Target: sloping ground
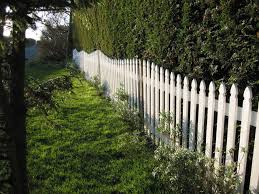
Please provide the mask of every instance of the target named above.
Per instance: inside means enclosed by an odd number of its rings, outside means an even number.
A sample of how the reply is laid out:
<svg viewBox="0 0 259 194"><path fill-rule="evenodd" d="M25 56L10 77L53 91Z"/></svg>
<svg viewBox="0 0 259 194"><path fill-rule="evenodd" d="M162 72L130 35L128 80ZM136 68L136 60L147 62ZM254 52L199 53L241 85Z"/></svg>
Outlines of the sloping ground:
<svg viewBox="0 0 259 194"><path fill-rule="evenodd" d="M149 148L146 139L138 135L134 132L127 131L127 124L123 123L121 119L114 109L111 103L99 96L94 88L88 82L74 79L72 92L65 92L57 93L55 98L60 106L57 111L51 109L47 117L37 110L29 110L27 120L28 146L28 162L29 184L31 193L59 193L145 193L154 193L155 184L151 174L153 165L153 150ZM55 69L51 72L50 68L42 68L39 72L35 67L29 71L29 75L42 78L47 77L51 77L52 72L57 75L67 72L61 69Z"/></svg>

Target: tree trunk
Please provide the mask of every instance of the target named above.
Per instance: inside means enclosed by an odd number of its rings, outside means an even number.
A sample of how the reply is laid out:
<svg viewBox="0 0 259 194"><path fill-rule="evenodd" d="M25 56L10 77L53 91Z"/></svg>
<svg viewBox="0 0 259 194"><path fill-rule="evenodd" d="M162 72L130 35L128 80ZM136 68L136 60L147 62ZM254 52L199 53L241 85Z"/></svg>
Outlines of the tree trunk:
<svg viewBox="0 0 259 194"><path fill-rule="evenodd" d="M73 30L72 32L73 28L73 11L71 6L70 10L70 14L69 18L70 16L69 25L68 39L67 46L67 59L70 59L72 55L73 45Z"/></svg>
<svg viewBox="0 0 259 194"><path fill-rule="evenodd" d="M9 120L9 125L11 138L14 140L16 153L16 161L14 165L14 170L13 174L15 179L15 193L20 194L28 194L28 183L26 174L26 140L25 119L26 111L24 99L24 90L25 68L25 42L26 20L22 17L26 16L27 13L25 8L17 8L17 12L13 18L13 47L12 54L13 60L11 66L11 73L10 96L10 110L11 112Z"/></svg>

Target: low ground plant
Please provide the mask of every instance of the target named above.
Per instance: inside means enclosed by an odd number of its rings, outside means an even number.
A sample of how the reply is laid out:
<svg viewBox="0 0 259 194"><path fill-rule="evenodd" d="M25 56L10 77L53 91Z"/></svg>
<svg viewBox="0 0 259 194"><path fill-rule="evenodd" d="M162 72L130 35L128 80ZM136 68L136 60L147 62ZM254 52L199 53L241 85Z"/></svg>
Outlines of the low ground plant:
<svg viewBox="0 0 259 194"><path fill-rule="evenodd" d="M239 184L239 180L238 175L234 172L235 165L224 167L222 166L216 169L215 170L214 160L207 158L204 154L192 151L182 148L172 148L160 146L155 152L156 166L153 171L153 176L160 181L161 185L162 192L169 193L178 193L185 194L189 193L224 194L234 194L238 193Z"/></svg>
<svg viewBox="0 0 259 194"><path fill-rule="evenodd" d="M117 91L115 95L115 101L114 105L116 110L125 123L127 123L129 127L129 130L134 131L134 130L141 131L142 131L143 127L143 120L139 111L133 107L130 107L128 103L128 99L129 97L128 95L123 88L124 87L120 87Z"/></svg>

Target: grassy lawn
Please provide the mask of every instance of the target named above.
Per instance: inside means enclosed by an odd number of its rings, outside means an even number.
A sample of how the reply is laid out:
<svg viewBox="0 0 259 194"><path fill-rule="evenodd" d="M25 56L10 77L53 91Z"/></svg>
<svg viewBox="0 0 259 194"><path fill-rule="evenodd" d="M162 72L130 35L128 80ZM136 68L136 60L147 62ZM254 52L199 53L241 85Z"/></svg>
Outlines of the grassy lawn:
<svg viewBox="0 0 259 194"><path fill-rule="evenodd" d="M47 194L77 193L154 193L155 184L151 174L154 162L153 159L153 150L149 147L145 138L127 130L127 124L123 123L121 119L110 102L98 95L94 87L85 81L81 82L77 79L73 79L73 90L70 92L62 92L56 93L55 98L59 103L60 107L56 110L50 110L47 117L35 108L28 111L27 122L28 167L29 179L29 185L31 193ZM37 66L33 65L28 66L27 71L27 75L41 79L41 80L68 73L63 69L50 64Z"/></svg>

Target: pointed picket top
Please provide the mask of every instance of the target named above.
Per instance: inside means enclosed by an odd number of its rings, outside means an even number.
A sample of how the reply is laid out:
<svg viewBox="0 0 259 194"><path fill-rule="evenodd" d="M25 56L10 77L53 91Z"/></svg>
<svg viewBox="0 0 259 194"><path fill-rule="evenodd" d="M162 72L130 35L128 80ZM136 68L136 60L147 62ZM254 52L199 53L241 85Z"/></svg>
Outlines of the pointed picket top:
<svg viewBox="0 0 259 194"><path fill-rule="evenodd" d="M206 88L206 85L204 81L202 80L200 83L200 93L203 92L205 92Z"/></svg>
<svg viewBox="0 0 259 194"><path fill-rule="evenodd" d="M167 68L165 71L165 79L167 80L168 79L169 81L169 70Z"/></svg>
<svg viewBox="0 0 259 194"><path fill-rule="evenodd" d="M147 75L147 65L145 60L144 59L142 63L143 65L143 73L145 79Z"/></svg>
<svg viewBox="0 0 259 194"><path fill-rule="evenodd" d="M231 94L232 99L234 96L236 98L238 95L238 88L236 84L232 84L230 92Z"/></svg>
<svg viewBox="0 0 259 194"><path fill-rule="evenodd" d="M159 69L158 65L155 65L155 72L158 73L159 73Z"/></svg>
<svg viewBox="0 0 259 194"><path fill-rule="evenodd" d="M185 76L184 79L184 88L188 88L189 84L189 80L187 76ZM178 78L178 77L177 76L177 78Z"/></svg>
<svg viewBox="0 0 259 194"><path fill-rule="evenodd" d="M149 81L150 77L150 63L147 59L146 63L147 69L147 78Z"/></svg>
<svg viewBox="0 0 259 194"><path fill-rule="evenodd" d="M223 82L220 84L219 91L219 95L225 95L226 93L226 87L224 83Z"/></svg>
<svg viewBox="0 0 259 194"><path fill-rule="evenodd" d="M170 74L170 83L175 83L175 75L172 71Z"/></svg>
<svg viewBox="0 0 259 194"><path fill-rule="evenodd" d="M244 92L243 96L245 100L250 101L252 98L252 91L251 87L246 87L245 91Z"/></svg>
<svg viewBox="0 0 259 194"><path fill-rule="evenodd" d="M211 81L209 85L209 92L215 92L215 85L213 81Z"/></svg>
<svg viewBox="0 0 259 194"><path fill-rule="evenodd" d="M160 68L160 78L161 84L164 80L163 81L164 76L164 70L162 66Z"/></svg>
<svg viewBox="0 0 259 194"><path fill-rule="evenodd" d="M155 71L155 65L152 61L151 69Z"/></svg>
<svg viewBox="0 0 259 194"><path fill-rule="evenodd" d="M193 79L192 82L191 86L193 90L197 90L197 83L196 79Z"/></svg>
<svg viewBox="0 0 259 194"><path fill-rule="evenodd" d="M181 75L179 73L177 76L177 83L180 84L181 84Z"/></svg>

